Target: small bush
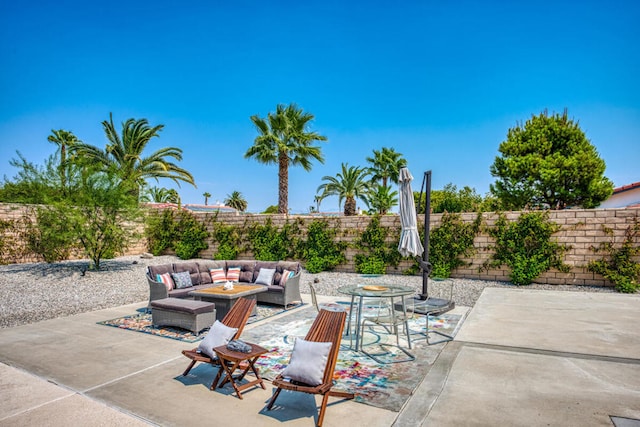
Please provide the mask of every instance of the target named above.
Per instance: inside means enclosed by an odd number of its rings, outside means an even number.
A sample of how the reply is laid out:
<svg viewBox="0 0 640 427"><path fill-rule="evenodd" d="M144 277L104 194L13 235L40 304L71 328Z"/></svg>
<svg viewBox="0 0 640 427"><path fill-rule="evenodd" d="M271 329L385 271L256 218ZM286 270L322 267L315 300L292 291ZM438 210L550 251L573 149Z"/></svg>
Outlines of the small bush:
<svg viewBox="0 0 640 427"><path fill-rule="evenodd" d="M488 234L496 239L494 248L495 252L491 261L485 263L485 268L506 265L511 269L510 276L511 282L516 285L528 285L542 273L556 267L560 271L565 272L569 271L569 267L562 262L562 258L568 247L551 241L551 236L560 229L559 225L548 220L548 212L527 212L520 215L517 221L508 223L505 216L501 213L494 228L488 229Z"/></svg>
<svg viewBox="0 0 640 427"><path fill-rule="evenodd" d="M634 293L640 289L639 279L640 275L640 264L633 260L634 257L640 254L640 249L637 242L640 235L640 223L636 217L631 225L626 229L624 240L620 246L616 247L613 230L603 225L604 232L610 237L610 241L601 243L598 247L590 247L593 252L607 254L602 259L591 261L587 267L589 271L599 274L615 284L616 290L625 293Z"/></svg>

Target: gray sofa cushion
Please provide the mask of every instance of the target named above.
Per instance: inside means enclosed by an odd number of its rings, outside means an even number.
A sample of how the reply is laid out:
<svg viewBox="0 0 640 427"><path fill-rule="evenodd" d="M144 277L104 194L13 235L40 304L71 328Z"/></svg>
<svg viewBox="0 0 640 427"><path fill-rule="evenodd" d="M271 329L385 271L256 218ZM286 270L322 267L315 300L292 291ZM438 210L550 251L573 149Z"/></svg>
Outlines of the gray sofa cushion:
<svg viewBox="0 0 640 427"><path fill-rule="evenodd" d="M193 285L200 285L200 276L197 263L195 262L184 262L182 263L174 263L173 266L174 272L178 273L179 272L189 272L191 279Z"/></svg>
<svg viewBox="0 0 640 427"><path fill-rule="evenodd" d="M215 304L210 302L198 301L175 298L168 298L157 300L151 302L151 308L160 308L180 312L184 312L192 314L199 314L212 312L215 308Z"/></svg>
<svg viewBox="0 0 640 427"><path fill-rule="evenodd" d="M151 278L155 281L158 274L172 273L174 272L172 264L163 264L159 265L153 265L148 267L149 274Z"/></svg>
<svg viewBox="0 0 640 427"><path fill-rule="evenodd" d="M234 267L238 267L241 269L240 273L239 282L252 283L254 282L254 275L255 261L243 260L239 260L235 261L227 261L227 268Z"/></svg>

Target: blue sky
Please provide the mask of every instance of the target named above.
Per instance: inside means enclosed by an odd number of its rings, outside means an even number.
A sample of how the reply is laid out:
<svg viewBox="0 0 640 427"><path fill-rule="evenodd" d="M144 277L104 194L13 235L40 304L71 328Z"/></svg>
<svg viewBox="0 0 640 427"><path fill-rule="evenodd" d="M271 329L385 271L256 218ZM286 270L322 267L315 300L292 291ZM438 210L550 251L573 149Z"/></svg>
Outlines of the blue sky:
<svg viewBox="0 0 640 427"><path fill-rule="evenodd" d="M434 190L451 182L460 188L467 185L484 195L494 179L488 171L509 129L546 109L551 113L568 109L607 164L606 175L618 186L640 181L640 2L632 0L507 2L501 1L407 1L396 4L381 1L229 2L122 1L98 2L74 1L45 2L1 0L0 6L0 176L12 177L16 172L8 163L18 149L30 161L40 162L56 148L46 140L52 129L69 129L84 141L104 148L106 141L101 124L112 111L117 124L129 118L147 118L152 125L165 124L165 130L149 147L178 146L185 152L181 165L193 173L198 189L184 183L179 190L183 203L204 203L203 192L211 192L214 203L237 189L248 199L249 211L258 212L277 202L277 169L242 157L257 135L249 117L254 114L265 116L279 104L294 102L316 117L311 129L328 137L329 142L321 144L326 164L315 163L311 172L290 168L289 203L292 213L307 212L324 175L336 175L342 162L363 166L373 150L391 146L406 157L419 189L422 172L432 169ZM322 210L338 210L336 198L323 201ZM174 187L170 180L155 185Z"/></svg>

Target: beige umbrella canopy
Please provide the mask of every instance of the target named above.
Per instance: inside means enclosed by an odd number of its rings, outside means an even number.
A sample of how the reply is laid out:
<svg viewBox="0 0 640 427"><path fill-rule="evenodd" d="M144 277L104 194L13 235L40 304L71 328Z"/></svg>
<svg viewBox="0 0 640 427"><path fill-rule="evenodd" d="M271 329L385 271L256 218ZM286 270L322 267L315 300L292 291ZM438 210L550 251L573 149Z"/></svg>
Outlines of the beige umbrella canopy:
<svg viewBox="0 0 640 427"><path fill-rule="evenodd" d="M399 191L400 195L399 202L399 211L401 223L401 232L398 250L402 256L411 256L418 257L423 254L424 248L421 242L417 226L417 216L411 183L413 177L407 168L401 168L399 172Z"/></svg>

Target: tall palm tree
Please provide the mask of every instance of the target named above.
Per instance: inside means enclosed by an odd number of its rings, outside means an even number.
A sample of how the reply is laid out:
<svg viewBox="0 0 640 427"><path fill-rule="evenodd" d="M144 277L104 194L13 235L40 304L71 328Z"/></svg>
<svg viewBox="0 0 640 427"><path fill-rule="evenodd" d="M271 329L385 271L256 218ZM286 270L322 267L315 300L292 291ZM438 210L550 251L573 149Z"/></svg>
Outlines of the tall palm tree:
<svg viewBox="0 0 640 427"><path fill-rule="evenodd" d="M289 165L300 165L307 171L311 170L311 160L315 159L321 163L325 162L319 146L311 145L316 141L327 141L326 137L314 132L309 131L308 126L315 116L304 112L293 103L287 106L281 104L277 106L275 113L270 112L265 120L257 115L250 117L259 134L254 141L254 145L249 148L245 154L244 158L254 158L262 164L278 164L278 213L288 213L288 173Z"/></svg>
<svg viewBox="0 0 640 427"><path fill-rule="evenodd" d="M203 193L203 197L205 198L205 206L208 205L208 200L211 196L212 195L208 192L204 192L206 193Z"/></svg>
<svg viewBox="0 0 640 427"><path fill-rule="evenodd" d="M133 185L134 190L137 194L147 179L169 178L179 185L181 180L195 186L193 176L186 170L173 163L169 159L182 160L182 150L175 147L168 147L162 148L145 157L143 155L144 150L151 139L158 136L164 125L158 125L152 128L146 119L135 119L131 118L122 124L121 134L118 133L114 124L112 115L110 112L110 120L101 122L109 142L104 150L89 144L80 143L73 146L73 152L76 157L89 163L98 165L106 170L114 171L123 180Z"/></svg>
<svg viewBox="0 0 640 427"><path fill-rule="evenodd" d="M323 198L330 196L338 196L339 204L345 199L344 210L344 216L351 216L356 214L356 197L366 202L366 195L369 189L369 183L367 179L370 172L367 168L363 168L354 166L350 166L346 163L342 163L342 172L337 174L335 177L331 176L325 176L321 179L327 182L319 186L317 192L322 191L321 196Z"/></svg>
<svg viewBox="0 0 640 427"><path fill-rule="evenodd" d="M373 150L374 156L365 158L371 164L370 168L372 176L371 179L375 182L381 181L382 186L387 187L389 181L397 184L398 182L399 170L407 165L407 161L402 156L402 154L397 152L392 148L383 147L380 151L376 150Z"/></svg>
<svg viewBox="0 0 640 427"><path fill-rule="evenodd" d="M227 197L224 201L225 205L233 208L239 211L244 212L248 206L247 202L239 191L234 191L229 195Z"/></svg>
<svg viewBox="0 0 640 427"><path fill-rule="evenodd" d="M61 129L59 130L51 130L52 134L47 137L48 141L55 144L59 147L59 153L60 163L58 167L59 172L61 189L64 195L67 190L68 171L69 167L67 160L67 148L70 148L74 145L80 143L80 141L72 132Z"/></svg>

